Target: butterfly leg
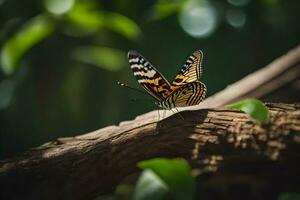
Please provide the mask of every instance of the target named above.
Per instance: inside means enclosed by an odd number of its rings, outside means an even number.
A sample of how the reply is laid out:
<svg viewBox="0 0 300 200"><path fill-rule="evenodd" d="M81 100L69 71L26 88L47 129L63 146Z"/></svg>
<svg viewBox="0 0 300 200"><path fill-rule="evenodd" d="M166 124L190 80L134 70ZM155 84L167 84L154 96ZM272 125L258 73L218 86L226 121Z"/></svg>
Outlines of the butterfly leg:
<svg viewBox="0 0 300 200"><path fill-rule="evenodd" d="M161 120L160 119L160 115L159 108L157 110L158 114L158 118L157 121Z"/></svg>
<svg viewBox="0 0 300 200"><path fill-rule="evenodd" d="M178 115L179 115L182 120L184 120L183 116L180 114L179 110L175 107L176 110Z"/></svg>
<svg viewBox="0 0 300 200"><path fill-rule="evenodd" d="M163 115L162 119L164 119L166 116L166 109L163 109Z"/></svg>

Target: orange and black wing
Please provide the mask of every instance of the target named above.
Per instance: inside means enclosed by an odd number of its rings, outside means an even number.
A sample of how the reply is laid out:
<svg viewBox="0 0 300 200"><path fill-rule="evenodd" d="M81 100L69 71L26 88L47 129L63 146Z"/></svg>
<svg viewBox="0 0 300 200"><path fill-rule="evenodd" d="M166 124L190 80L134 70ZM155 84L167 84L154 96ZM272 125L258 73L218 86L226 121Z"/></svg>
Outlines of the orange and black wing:
<svg viewBox="0 0 300 200"><path fill-rule="evenodd" d="M164 104L166 104L166 107L172 108L175 107L184 107L188 106L197 105L203 100L206 94L206 85L199 81L193 81L195 82L188 83L177 89L165 100Z"/></svg>
<svg viewBox="0 0 300 200"><path fill-rule="evenodd" d="M186 62L182 68L176 76L174 80L171 85L172 90L174 90L188 83L190 83L198 80L200 77L202 73L201 63L203 58L203 54L201 50L197 50L188 58Z"/></svg>
<svg viewBox="0 0 300 200"><path fill-rule="evenodd" d="M135 51L129 51L128 56L129 62L134 75L138 81L151 96L160 101L161 101L168 97L171 90L170 83L160 74L158 70L154 68L152 64L145 59L142 55Z"/></svg>

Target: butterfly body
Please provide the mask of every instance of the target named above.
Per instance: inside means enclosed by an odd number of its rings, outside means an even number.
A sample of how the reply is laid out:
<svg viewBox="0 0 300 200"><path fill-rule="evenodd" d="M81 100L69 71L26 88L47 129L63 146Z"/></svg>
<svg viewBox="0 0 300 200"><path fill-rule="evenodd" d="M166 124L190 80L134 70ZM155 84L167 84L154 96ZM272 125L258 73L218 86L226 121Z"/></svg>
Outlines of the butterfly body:
<svg viewBox="0 0 300 200"><path fill-rule="evenodd" d="M173 82L169 83L158 70L153 67L144 57L135 51L129 51L128 56L129 62L134 75L138 81L143 87L151 96L157 100L157 105L162 108L171 109L177 107L183 107L187 106L198 105L202 101L205 96L206 92L206 88L205 84L199 81L201 74L201 62L203 57L203 53L199 50L193 53L188 59L185 64L176 76Z"/></svg>

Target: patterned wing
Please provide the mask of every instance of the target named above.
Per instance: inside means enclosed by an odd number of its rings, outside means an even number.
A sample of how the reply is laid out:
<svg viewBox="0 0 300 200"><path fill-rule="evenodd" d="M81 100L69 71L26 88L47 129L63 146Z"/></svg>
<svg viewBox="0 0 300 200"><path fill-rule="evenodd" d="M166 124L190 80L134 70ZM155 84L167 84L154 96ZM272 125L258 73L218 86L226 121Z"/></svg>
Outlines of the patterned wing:
<svg viewBox="0 0 300 200"><path fill-rule="evenodd" d="M179 107L184 107L188 106L197 105L204 99L206 92L206 85L199 81L193 81L195 82L188 83L177 89L163 102L162 102L164 107L170 109L170 108Z"/></svg>
<svg viewBox="0 0 300 200"><path fill-rule="evenodd" d="M128 56L129 62L134 75L138 81L150 95L160 101L164 100L167 96L169 96L171 89L170 84L159 72L159 71L154 68L152 64L151 64L141 55L138 52L134 51L129 51Z"/></svg>
<svg viewBox="0 0 300 200"><path fill-rule="evenodd" d="M201 64L203 56L203 54L201 50L197 50L189 57L179 73L176 76L174 80L171 85L172 90L174 90L180 87L185 84L196 81L200 78L202 71Z"/></svg>

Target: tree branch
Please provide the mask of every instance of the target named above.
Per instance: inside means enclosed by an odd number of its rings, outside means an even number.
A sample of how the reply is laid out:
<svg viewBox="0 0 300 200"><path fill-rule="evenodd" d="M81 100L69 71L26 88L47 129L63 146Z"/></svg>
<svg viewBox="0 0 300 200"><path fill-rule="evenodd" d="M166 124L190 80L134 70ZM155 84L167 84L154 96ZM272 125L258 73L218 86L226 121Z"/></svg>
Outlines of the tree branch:
<svg viewBox="0 0 300 200"><path fill-rule="evenodd" d="M299 46L289 52L285 55L281 56L265 67L251 74L231 85L230 85L220 92L208 98L196 108L210 108L222 106L245 98L260 98L269 94L277 90L286 85L296 81L300 79L300 46Z"/></svg>

